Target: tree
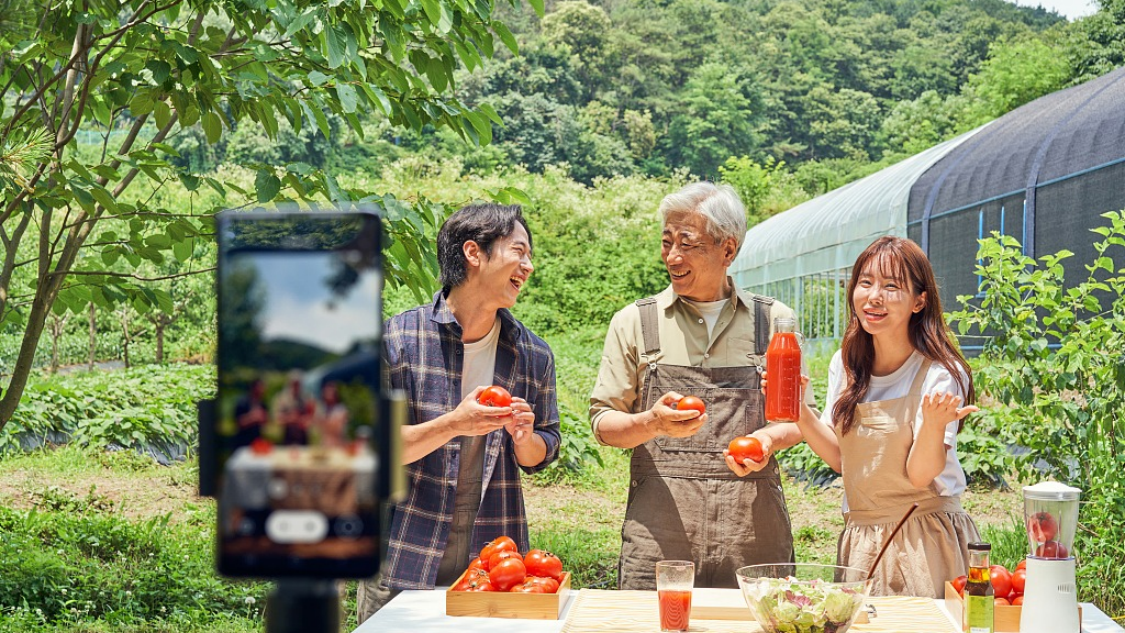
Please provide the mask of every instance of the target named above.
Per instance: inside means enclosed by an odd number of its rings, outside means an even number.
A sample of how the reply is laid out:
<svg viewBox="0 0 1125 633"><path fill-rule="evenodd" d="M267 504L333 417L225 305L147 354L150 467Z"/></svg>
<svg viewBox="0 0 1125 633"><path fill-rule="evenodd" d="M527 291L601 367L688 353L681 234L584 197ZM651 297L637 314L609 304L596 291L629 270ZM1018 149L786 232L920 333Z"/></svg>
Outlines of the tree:
<svg viewBox="0 0 1125 633"><path fill-rule="evenodd" d="M675 164L688 167L695 174L701 176L716 175L719 166L730 156L754 154L759 148L760 140L758 129L762 116L756 86L734 69L718 62L710 62L697 69L687 83L679 113L672 120L668 134L669 154Z"/></svg>
<svg viewBox="0 0 1125 633"><path fill-rule="evenodd" d="M310 204L363 202L383 207L389 241L385 261L388 282L408 285L422 295L434 285L435 261L429 240L444 210L419 200L412 206L376 192L343 189L331 175L306 164L256 165L253 185L198 175L174 164L170 136L200 126L211 145L240 123L257 125L274 138L283 117L296 133L313 126L330 137L328 114L335 114L362 135L359 112L381 112L393 125L417 130L427 125L447 126L472 142L489 143L496 113L486 105L473 110L451 95L457 67L476 68L494 53L498 40L516 53L516 39L493 15L499 0L385 0L379 3L362 0L152 0L0 1L0 210L0 326L23 328L23 337L9 385L0 402L0 429L10 420L23 392L48 313L58 301L72 312L84 311L89 302L127 301L173 309L167 292L145 286L151 277L96 269L124 257L134 268L142 261L189 260L195 240L211 238L209 218L217 209L294 200ZM189 199L160 203L153 193L177 178L190 193ZM93 130L104 138L101 151L92 156L76 151L76 135ZM19 268L28 270L20 287L12 287ZM544 0L528 0L542 16Z"/></svg>

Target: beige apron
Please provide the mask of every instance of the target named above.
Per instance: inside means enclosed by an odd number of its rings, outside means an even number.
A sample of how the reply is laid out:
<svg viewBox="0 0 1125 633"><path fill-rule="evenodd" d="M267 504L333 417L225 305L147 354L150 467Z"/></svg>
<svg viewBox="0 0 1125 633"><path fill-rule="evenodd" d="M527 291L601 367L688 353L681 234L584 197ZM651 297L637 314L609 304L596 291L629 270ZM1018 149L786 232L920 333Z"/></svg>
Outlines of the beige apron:
<svg viewBox="0 0 1125 633"><path fill-rule="evenodd" d="M849 510L845 514L845 527L838 541L837 564L868 569L885 540L913 502L919 503L919 507L894 538L875 573L872 596L904 595L937 598L944 597L943 583L967 572L968 543L980 539L976 526L961 506L959 497L940 496L932 483L924 489L917 489L910 483L906 470L907 458L914 440L913 424L922 398L921 388L932 362L928 359L922 363L906 397L858 404L858 422L849 434L841 436L837 426L841 454L843 482Z"/></svg>
<svg viewBox="0 0 1125 633"><path fill-rule="evenodd" d="M696 566L695 587L738 587L734 571L747 564L793 562L791 526L781 486L778 464L773 457L763 470L741 479L726 466L722 452L732 439L764 427L764 407L757 366L709 368L658 364L655 360L648 365L641 405L647 410L668 390L699 396L707 403L709 420L695 435L685 438L659 437L634 448L631 461L631 481L622 533L622 550L619 565L619 588L655 590L655 562L667 559L692 560ZM656 302L652 298L638 301L647 357L655 359L660 350ZM773 300L755 297L756 352L763 355L769 340L768 306Z"/></svg>

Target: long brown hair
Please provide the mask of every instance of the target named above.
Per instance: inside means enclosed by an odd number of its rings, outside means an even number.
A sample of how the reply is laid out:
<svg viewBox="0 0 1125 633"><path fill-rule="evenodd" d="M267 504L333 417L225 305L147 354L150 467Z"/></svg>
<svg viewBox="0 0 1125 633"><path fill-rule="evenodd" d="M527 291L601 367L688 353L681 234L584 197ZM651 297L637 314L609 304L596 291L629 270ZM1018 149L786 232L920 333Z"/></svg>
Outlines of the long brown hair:
<svg viewBox="0 0 1125 633"><path fill-rule="evenodd" d="M945 320L932 267L924 252L916 243L906 238L886 236L877 240L861 253L854 264L846 295L849 315L849 322L843 338L841 353L847 384L834 405L832 415L837 424L842 423L842 434L848 433L855 426L855 409L868 393L875 355L872 335L864 330L855 309L853 296L861 274L872 261L881 268L881 273L887 276L910 280L915 297L926 291L927 297L921 310L911 315L908 326L911 343L914 349L927 358L944 366L952 376L963 394L967 394L963 407L976 401L970 367L960 351Z"/></svg>

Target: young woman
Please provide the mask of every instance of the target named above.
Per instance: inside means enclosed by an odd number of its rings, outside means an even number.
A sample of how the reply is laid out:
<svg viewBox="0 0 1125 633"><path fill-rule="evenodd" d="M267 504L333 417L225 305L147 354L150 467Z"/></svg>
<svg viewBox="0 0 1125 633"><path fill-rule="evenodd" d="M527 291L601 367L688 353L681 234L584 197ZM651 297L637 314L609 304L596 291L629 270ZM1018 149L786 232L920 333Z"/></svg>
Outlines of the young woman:
<svg viewBox="0 0 1125 633"><path fill-rule="evenodd" d="M888 548L875 573L874 595L943 596L943 583L967 572L967 543L979 539L978 529L959 503L966 480L955 451L957 433L965 416L976 411L970 368L954 343L944 318L932 267L920 246L905 238L884 237L871 244L856 260L848 289L850 320L839 352L831 360L826 408L820 418L806 405L798 424L811 448L843 476L845 527L838 544L837 564L868 569L891 531L914 502L920 504Z"/></svg>

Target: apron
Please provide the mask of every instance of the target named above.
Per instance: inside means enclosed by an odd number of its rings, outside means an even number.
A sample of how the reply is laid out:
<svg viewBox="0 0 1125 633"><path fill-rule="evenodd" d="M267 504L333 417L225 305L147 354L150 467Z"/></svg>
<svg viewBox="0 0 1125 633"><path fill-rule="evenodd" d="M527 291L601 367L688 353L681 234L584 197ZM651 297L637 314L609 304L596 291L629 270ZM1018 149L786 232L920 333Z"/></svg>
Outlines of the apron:
<svg viewBox="0 0 1125 633"><path fill-rule="evenodd" d="M944 582L967 573L968 543L980 539L976 526L961 506L959 497L940 496L934 484L919 490L910 483L906 470L907 458L914 440L913 424L922 398L921 388L932 362L929 358L922 363L906 397L863 403L857 406L858 423L847 436L836 430L841 452L843 483L849 510L844 514L845 526L838 543L837 564L868 570L887 537L912 503L918 502L919 506L888 547L874 575L873 596L902 595L937 598L944 597Z"/></svg>
<svg viewBox="0 0 1125 633"><path fill-rule="evenodd" d="M642 397L642 408L649 409L668 390L698 396L706 402L709 420L695 435L684 438L658 437L634 448L631 460L631 480L624 523L618 573L619 589L655 589L655 563L661 560L675 559L695 562L695 587L738 587L735 571L744 565L793 562L792 533L776 460L772 456L767 467L742 479L727 468L722 452L732 439L765 427L763 396L759 384L759 368L769 340L768 307L772 299L755 296L756 350L749 366L709 368L657 364L656 359L660 350L657 308L654 297L638 301L648 367Z"/></svg>

